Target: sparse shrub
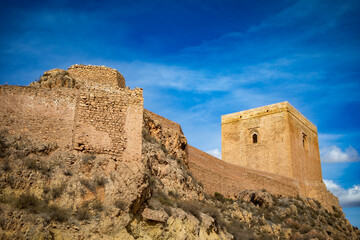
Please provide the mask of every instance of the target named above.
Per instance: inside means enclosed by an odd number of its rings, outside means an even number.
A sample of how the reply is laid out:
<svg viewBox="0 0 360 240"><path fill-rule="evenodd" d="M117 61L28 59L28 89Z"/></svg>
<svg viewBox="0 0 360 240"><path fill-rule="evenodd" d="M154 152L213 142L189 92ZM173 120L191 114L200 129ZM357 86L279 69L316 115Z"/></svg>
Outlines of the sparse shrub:
<svg viewBox="0 0 360 240"><path fill-rule="evenodd" d="M102 176L103 177L96 177L95 181L97 186L106 186L104 185L108 182L106 178Z"/></svg>
<svg viewBox="0 0 360 240"><path fill-rule="evenodd" d="M46 166L43 162L41 165L40 163L40 169L39 169L42 174L48 176L49 178L52 169L51 168L50 166Z"/></svg>
<svg viewBox="0 0 360 240"><path fill-rule="evenodd" d="M9 184L9 185L13 190L16 186L16 178L12 175L8 175L7 177L6 175L5 182L5 183Z"/></svg>
<svg viewBox="0 0 360 240"><path fill-rule="evenodd" d="M221 215L219 211L215 206L211 205L206 205L202 208L202 212L210 216L215 219L216 222L218 222L218 221L221 217Z"/></svg>
<svg viewBox="0 0 360 240"><path fill-rule="evenodd" d="M2 130L1 132L0 130L0 158L4 158L8 156L9 154L8 149L7 151L8 146L6 137L5 134L6 136L6 131Z"/></svg>
<svg viewBox="0 0 360 240"><path fill-rule="evenodd" d="M174 202L170 199L168 197L163 191L157 190L159 191L154 192L152 197L156 199L163 205L173 206L174 204Z"/></svg>
<svg viewBox="0 0 360 240"><path fill-rule="evenodd" d="M147 140L146 141L155 144L153 143L157 143L157 140L151 136L149 132L145 129L143 127L142 133L143 139Z"/></svg>
<svg viewBox="0 0 360 240"><path fill-rule="evenodd" d="M80 182L82 185L92 192L95 192L96 188L95 184L90 181L87 179L81 179Z"/></svg>
<svg viewBox="0 0 360 240"><path fill-rule="evenodd" d="M47 194L51 191L51 188L47 186L46 185L43 189L43 193L46 195Z"/></svg>
<svg viewBox="0 0 360 240"><path fill-rule="evenodd" d="M85 164L89 163L88 162L96 159L96 155L92 154L87 154L83 156L82 155L82 159Z"/></svg>
<svg viewBox="0 0 360 240"><path fill-rule="evenodd" d="M200 202L194 201L179 201L178 203L177 201L177 206L187 212L192 214L194 216L199 220L201 221L200 212L200 211L202 207L199 203Z"/></svg>
<svg viewBox="0 0 360 240"><path fill-rule="evenodd" d="M29 159L26 159L25 163L27 168L30 170L38 170L40 169L40 165L38 164L36 159L32 158L27 158Z"/></svg>
<svg viewBox="0 0 360 240"><path fill-rule="evenodd" d="M156 182L156 178L154 176L150 175L149 177L148 175L149 181L149 185L151 186L155 186Z"/></svg>
<svg viewBox="0 0 360 240"><path fill-rule="evenodd" d="M75 215L78 220L83 221L81 220L86 220L90 219L90 214L88 206L88 203L84 203L80 208L78 208Z"/></svg>
<svg viewBox="0 0 360 240"><path fill-rule="evenodd" d="M172 214L172 208L169 206L164 206L164 210L170 217Z"/></svg>
<svg viewBox="0 0 360 240"><path fill-rule="evenodd" d="M300 233L303 234L310 232L312 229L309 225L304 225L306 224L302 225L301 226L299 230Z"/></svg>
<svg viewBox="0 0 360 240"><path fill-rule="evenodd" d="M6 224L6 219L2 217L0 217L0 229L5 230ZM6 239L6 235L4 236L5 235L1 236L0 235L0 239Z"/></svg>
<svg viewBox="0 0 360 240"><path fill-rule="evenodd" d="M66 184L64 183L62 184L61 184L51 189L51 191L53 199L59 198L63 193L66 187Z"/></svg>
<svg viewBox="0 0 360 240"><path fill-rule="evenodd" d="M69 170L67 169L62 173L66 176L73 176L73 173Z"/></svg>
<svg viewBox="0 0 360 240"><path fill-rule="evenodd" d="M23 193L16 199L15 203L15 207L20 209L24 209L27 210L32 213L39 213L42 206L41 206L42 204L40 200L35 195L28 193Z"/></svg>
<svg viewBox="0 0 360 240"><path fill-rule="evenodd" d="M126 202L125 202L120 199L116 199L114 203L114 206L121 210L125 211L127 206Z"/></svg>
<svg viewBox="0 0 360 240"><path fill-rule="evenodd" d="M64 209L54 205L50 205L47 210L50 215L50 218L53 220L61 222L64 222L68 220L68 210Z"/></svg>
<svg viewBox="0 0 360 240"><path fill-rule="evenodd" d="M25 161L25 163L26 167L30 170L38 171L42 173L43 175L50 176L51 168L52 167L47 166L42 162L38 159L32 158L27 158Z"/></svg>
<svg viewBox="0 0 360 240"><path fill-rule="evenodd" d="M102 202L97 199L93 202L92 207L93 209L99 212L103 211L103 206Z"/></svg>
<svg viewBox="0 0 360 240"><path fill-rule="evenodd" d="M297 230L300 228L300 224L295 220L291 218L288 218L285 223L289 228Z"/></svg>
<svg viewBox="0 0 360 240"><path fill-rule="evenodd" d="M216 192L214 194L214 199L215 199L221 202L225 202L226 200L224 196L225 195L220 194L222 193Z"/></svg>
<svg viewBox="0 0 360 240"><path fill-rule="evenodd" d="M180 196L178 193L171 190L168 192L169 196L170 196L176 199L178 199Z"/></svg>
<svg viewBox="0 0 360 240"><path fill-rule="evenodd" d="M248 231L244 230L243 223L242 223L238 221L234 220L226 224L225 220L223 223L223 226L221 226L227 230L227 231L233 235L236 240L239 239L251 239L252 236L253 238L253 233L250 231Z"/></svg>
<svg viewBox="0 0 360 240"><path fill-rule="evenodd" d="M165 154L166 156L168 152L168 151L164 144L160 144L161 151L162 150Z"/></svg>
<svg viewBox="0 0 360 240"><path fill-rule="evenodd" d="M2 164L2 169L4 172L8 172L11 171L11 167L9 161L6 159L4 162L3 166Z"/></svg>

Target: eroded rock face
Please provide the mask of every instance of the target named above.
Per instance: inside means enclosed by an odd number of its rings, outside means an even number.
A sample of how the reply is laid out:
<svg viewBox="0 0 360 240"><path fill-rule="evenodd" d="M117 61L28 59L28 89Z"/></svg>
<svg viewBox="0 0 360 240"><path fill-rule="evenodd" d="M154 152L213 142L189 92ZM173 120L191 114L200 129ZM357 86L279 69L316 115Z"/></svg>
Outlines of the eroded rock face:
<svg viewBox="0 0 360 240"><path fill-rule="evenodd" d="M76 84L75 79L74 79L68 75L70 74L65 70L59 69L55 69L48 71L44 72L43 77L42 75L38 82L33 82L29 85L31 86L41 88L50 88L48 89L64 87L67 88L74 88Z"/></svg>
<svg viewBox="0 0 360 240"><path fill-rule="evenodd" d="M173 158L182 160L187 165L188 161L186 147L187 149L187 141L184 135L180 132L173 129L168 128L164 128L161 123L161 122L151 118L151 116L144 110L144 128L147 133L144 137L145 140L151 142L157 142L165 147L168 155L173 157Z"/></svg>
<svg viewBox="0 0 360 240"><path fill-rule="evenodd" d="M273 201L272 196L271 194L265 191L251 191L247 190L249 191L242 191L242 192L238 194L238 198L244 200L242 201L250 202L260 207L269 207L273 205Z"/></svg>

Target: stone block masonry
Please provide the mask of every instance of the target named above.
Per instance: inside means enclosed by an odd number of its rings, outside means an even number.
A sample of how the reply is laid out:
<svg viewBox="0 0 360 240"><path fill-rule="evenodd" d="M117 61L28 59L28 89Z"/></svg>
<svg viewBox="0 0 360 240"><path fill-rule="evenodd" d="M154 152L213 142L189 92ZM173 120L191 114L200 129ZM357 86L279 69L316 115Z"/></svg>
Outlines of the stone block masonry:
<svg viewBox="0 0 360 240"><path fill-rule="evenodd" d="M54 89L12 86L0 86L0 131L5 130L14 135L25 135L34 141L54 143L60 148L74 148L76 151L111 155L118 160L125 161L137 161L141 159L142 141L143 104L142 89L135 89L121 88L113 92L91 89L58 88Z"/></svg>
<svg viewBox="0 0 360 240"><path fill-rule="evenodd" d="M66 148L71 146L72 133L74 120L76 100L78 95L77 90L65 88L59 89L40 89L31 87L17 86L0 86L0 130L5 130L14 135L26 135L35 142L46 142L55 143L61 148Z"/></svg>
<svg viewBox="0 0 360 240"><path fill-rule="evenodd" d="M115 69L103 66L81 65L76 64L68 68L68 72L70 77L76 79L76 81L85 85L90 88L99 87L103 88L110 90L116 88L125 88L125 78Z"/></svg>
<svg viewBox="0 0 360 240"><path fill-rule="evenodd" d="M139 160L141 156L143 108L142 89L136 89L134 90L124 89L116 93L108 93L100 91L92 91L81 93L78 98L76 106L74 133L74 149L81 151L100 154L109 154L125 160Z"/></svg>

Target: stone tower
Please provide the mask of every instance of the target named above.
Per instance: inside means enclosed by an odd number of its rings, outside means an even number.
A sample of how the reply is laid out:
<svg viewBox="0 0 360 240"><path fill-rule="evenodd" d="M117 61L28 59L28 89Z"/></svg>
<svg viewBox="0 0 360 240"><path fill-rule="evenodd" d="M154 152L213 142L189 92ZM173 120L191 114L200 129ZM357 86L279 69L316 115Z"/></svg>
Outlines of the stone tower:
<svg viewBox="0 0 360 240"><path fill-rule="evenodd" d="M322 182L322 177L318 142L317 129L314 125L287 102L280 103L243 111L222 116L222 159L226 162L245 167L287 177L295 180L299 185L300 193L307 195L306 191L312 189L312 185L317 185Z"/></svg>

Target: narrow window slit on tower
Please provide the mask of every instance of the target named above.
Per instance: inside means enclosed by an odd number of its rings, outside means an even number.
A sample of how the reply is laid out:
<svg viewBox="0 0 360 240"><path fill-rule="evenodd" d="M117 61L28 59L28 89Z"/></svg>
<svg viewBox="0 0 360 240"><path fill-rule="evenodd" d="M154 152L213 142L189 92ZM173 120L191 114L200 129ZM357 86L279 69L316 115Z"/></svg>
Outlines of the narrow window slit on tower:
<svg viewBox="0 0 360 240"><path fill-rule="evenodd" d="M303 148L306 148L306 139L307 135L305 133L301 133L303 134L303 139L302 140L303 144Z"/></svg>
<svg viewBox="0 0 360 240"><path fill-rule="evenodd" d="M253 143L257 143L258 139L257 138L257 134L255 133L252 135Z"/></svg>

